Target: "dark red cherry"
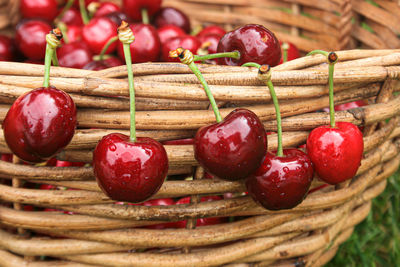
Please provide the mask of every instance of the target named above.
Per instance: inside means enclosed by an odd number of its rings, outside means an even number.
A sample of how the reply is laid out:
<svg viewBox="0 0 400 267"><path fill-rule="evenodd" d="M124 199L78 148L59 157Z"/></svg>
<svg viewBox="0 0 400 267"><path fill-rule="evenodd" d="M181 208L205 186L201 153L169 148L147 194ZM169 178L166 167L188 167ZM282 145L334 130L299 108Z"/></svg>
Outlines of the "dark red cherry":
<svg viewBox="0 0 400 267"><path fill-rule="evenodd" d="M183 29L186 33L190 33L191 29L191 26L189 18L181 11L175 8L171 7L166 7L162 8L155 14L154 19L154 25L158 28L168 25L174 25L179 27Z"/></svg>
<svg viewBox="0 0 400 267"><path fill-rule="evenodd" d="M57 50L57 54L59 61L60 66L65 67L73 68L77 68L81 69L87 64L92 61L93 54L89 49L85 43L81 42L75 42L71 43L65 44Z"/></svg>
<svg viewBox="0 0 400 267"><path fill-rule="evenodd" d="M83 28L82 37L84 41L88 46L91 51L95 54L100 54L100 53L105 45L109 40L117 35L117 25L110 19L106 17L95 17L87 24ZM114 51L118 43L114 42L107 50L106 53L110 53Z"/></svg>
<svg viewBox="0 0 400 267"><path fill-rule="evenodd" d="M3 123L4 136L7 144L13 153L23 160L30 162L43 162L55 155L68 145L74 134L77 123L76 114L76 107L71 97L64 92L53 87L45 88L41 87L31 91L19 97L13 104L7 113Z"/></svg>
<svg viewBox="0 0 400 267"><path fill-rule="evenodd" d="M159 58L161 46L160 40L157 33L156 29L152 26L148 24L136 24L132 25L129 25L135 37L135 41L130 45L131 54L133 63L139 63L153 61L157 61ZM119 41L118 48L118 53L120 58L124 59L123 45Z"/></svg>
<svg viewBox="0 0 400 267"><path fill-rule="evenodd" d="M201 42L201 46L207 49L209 55L217 52L217 50L218 44L221 38L221 36L217 34L209 33L211 34L205 34L198 37L199 41Z"/></svg>
<svg viewBox="0 0 400 267"><path fill-rule="evenodd" d="M124 64L118 57L112 56L106 59L104 59L105 64L109 66L110 68L113 67L125 65Z"/></svg>
<svg viewBox="0 0 400 267"><path fill-rule="evenodd" d="M83 69L90 70L101 70L109 68L107 64L102 61L98 60L94 60L86 64L83 68Z"/></svg>
<svg viewBox="0 0 400 267"><path fill-rule="evenodd" d="M142 9L146 9L148 13L148 16L151 17L160 9L162 0L123 0L122 3L122 8L129 17L136 21L142 21L142 17L141 12Z"/></svg>
<svg viewBox="0 0 400 267"><path fill-rule="evenodd" d="M290 61L301 57L300 53L297 47L293 44L289 42L286 42L288 46L287 53L287 61ZM282 64L283 62L283 51L282 44L284 44L280 41L279 41L282 51L282 55L279 64Z"/></svg>
<svg viewBox="0 0 400 267"><path fill-rule="evenodd" d="M224 58L218 59L218 63L222 65L241 65L248 62L254 62L262 65L266 64L272 66L276 66L279 62L281 58L281 50L279 42L275 36L271 31L260 25L252 24L248 24L225 34L220 41L217 51L220 52L226 52L239 51L241 56L240 59Z"/></svg>
<svg viewBox="0 0 400 267"><path fill-rule="evenodd" d="M69 8L64 14L60 20L66 24L66 25L71 26L71 25L83 27L83 21L80 13L79 10L78 10L74 8Z"/></svg>
<svg viewBox="0 0 400 267"><path fill-rule="evenodd" d="M253 174L246 179L246 186L249 193L254 200L265 208L271 210L289 209L294 207L301 203L305 197L311 184L313 177L313 170L311 161L306 153L296 149L283 149L284 156L280 157L276 156L276 151L271 153L267 152L263 162L259 169Z"/></svg>
<svg viewBox="0 0 400 267"><path fill-rule="evenodd" d="M157 31L162 45L171 38L183 35L186 35L184 31L180 28L176 26L172 25L165 25L167 26L160 27Z"/></svg>
<svg viewBox="0 0 400 267"><path fill-rule="evenodd" d="M131 142L128 136L118 133L110 134L102 138L97 145L93 153L93 168L96 179L103 192L112 199L120 201L133 202L141 202L146 200L156 193L163 183L168 171L168 160L166 152L163 146L158 142L150 138L137 138L136 142Z"/></svg>
<svg viewBox="0 0 400 267"><path fill-rule="evenodd" d="M226 32L222 27L215 25L210 25L201 30L196 36L199 37L203 35L214 34L216 34L220 36L221 37L225 35L226 33Z"/></svg>
<svg viewBox="0 0 400 267"><path fill-rule="evenodd" d="M130 21L125 13L124 13L117 11L116 12L112 12L104 16L110 19L117 25L121 25L122 21L130 22L128 21Z"/></svg>
<svg viewBox="0 0 400 267"><path fill-rule="evenodd" d="M86 164L83 162L73 162L57 160L55 166L58 167L82 167Z"/></svg>
<svg viewBox="0 0 400 267"><path fill-rule="evenodd" d="M184 138L186 139L181 139L173 140L163 141L162 144L165 145L193 145L194 143L194 138Z"/></svg>
<svg viewBox="0 0 400 267"><path fill-rule="evenodd" d="M329 126L321 126L312 130L307 139L307 152L311 159L314 165L314 168L320 179L330 184L337 184L354 177L360 165L363 153L364 144L363 143L363 136L358 127L351 123L347 122L337 122L336 127L332 128Z"/></svg>
<svg viewBox="0 0 400 267"><path fill-rule="evenodd" d="M44 19L50 22L54 20L58 13L58 9L57 2L56 0L20 0L20 10L23 17L24 18L39 18Z"/></svg>
<svg viewBox="0 0 400 267"><path fill-rule="evenodd" d="M28 58L34 60L40 60L44 59L46 50L46 35L52 30L51 26L47 23L43 21L39 20L27 20L29 21L24 21L17 25L17 28L15 40L19 50Z"/></svg>
<svg viewBox="0 0 400 267"><path fill-rule="evenodd" d="M208 172L220 178L228 180L236 180L245 178L256 171L261 164L267 150L267 137L263 125L258 117L252 111L245 109L236 109L229 114L221 122L200 128L196 133L194 147L194 154L196 159L199 163Z"/></svg>
<svg viewBox="0 0 400 267"><path fill-rule="evenodd" d="M14 45L12 39L6 36L2 35L0 35L0 61L12 61L14 58Z"/></svg>
<svg viewBox="0 0 400 267"><path fill-rule="evenodd" d="M201 43L200 42L196 37L188 35L183 35L185 36L178 36L170 39L165 43L163 44L162 49L161 59L164 61L173 62L179 62L181 61L177 58L170 58L169 55L169 51L174 50L180 47L190 50L193 54L197 54L197 50L201 47Z"/></svg>
<svg viewBox="0 0 400 267"><path fill-rule="evenodd" d="M201 218L197 219L196 223L196 227L211 225L219 224L222 223L227 222L227 218L223 217L209 217L207 218ZM204 196L206 197L202 197L200 201L203 202L208 202L222 200L222 197L218 196ZM177 205L182 204L189 204L190 202L190 197L186 197L179 199L176 203ZM178 228L185 228L186 226L187 221L185 220L183 221L179 221L174 224L176 224Z"/></svg>
<svg viewBox="0 0 400 267"><path fill-rule="evenodd" d="M120 11L120 7L114 3L108 2L101 2L99 6L94 14L94 17L99 17L108 15L110 13Z"/></svg>

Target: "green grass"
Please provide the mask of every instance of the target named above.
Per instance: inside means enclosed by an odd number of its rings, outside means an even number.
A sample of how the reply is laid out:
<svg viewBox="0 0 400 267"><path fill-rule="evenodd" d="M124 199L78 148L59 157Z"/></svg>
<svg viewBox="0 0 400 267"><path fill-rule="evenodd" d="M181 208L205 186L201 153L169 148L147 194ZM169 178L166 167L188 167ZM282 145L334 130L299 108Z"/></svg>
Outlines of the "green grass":
<svg viewBox="0 0 400 267"><path fill-rule="evenodd" d="M388 183L384 192L379 196L373 200L372 209L367 218L355 228L353 235L345 243L341 245L336 256L326 267L334 267L338 266L345 267L385 267L400 266L400 174L400 168L393 176L388 179Z"/></svg>

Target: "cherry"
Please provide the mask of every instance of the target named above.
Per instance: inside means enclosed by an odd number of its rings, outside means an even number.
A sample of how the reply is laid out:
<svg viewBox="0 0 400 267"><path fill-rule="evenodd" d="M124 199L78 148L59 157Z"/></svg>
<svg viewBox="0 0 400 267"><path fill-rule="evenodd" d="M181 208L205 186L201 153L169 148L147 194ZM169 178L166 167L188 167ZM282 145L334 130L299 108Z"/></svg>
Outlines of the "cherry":
<svg viewBox="0 0 400 267"><path fill-rule="evenodd" d="M83 67L83 69L92 70L100 70L123 65L122 61L118 58L114 57L111 57L106 59L100 60L95 60L90 62Z"/></svg>
<svg viewBox="0 0 400 267"><path fill-rule="evenodd" d="M0 35L0 61L12 61L14 58L14 45L12 39L6 36L2 35Z"/></svg>
<svg viewBox="0 0 400 267"><path fill-rule="evenodd" d="M83 26L83 21L80 13L79 10L78 10L74 8L70 8L64 13L60 20L62 22L69 26L73 26L71 25L78 26Z"/></svg>
<svg viewBox="0 0 400 267"><path fill-rule="evenodd" d="M128 18L126 14L118 11L114 12L112 12L104 16L112 20L116 25L120 25L122 22L123 21L128 21Z"/></svg>
<svg viewBox="0 0 400 267"><path fill-rule="evenodd" d="M167 145L193 145L194 143L194 138L184 138L186 139L181 139L173 140L163 141L162 144Z"/></svg>
<svg viewBox="0 0 400 267"><path fill-rule="evenodd" d="M360 101L355 101L338 105L335 106L335 111L339 111L351 109L360 107L368 105L368 103L367 102L363 100L358 100Z"/></svg>
<svg viewBox="0 0 400 267"><path fill-rule="evenodd" d="M147 12L147 16L152 16L160 9L162 0L123 0L122 7L124 8L122 8L129 17L136 21L141 21L143 20L142 15L142 10L146 10ZM143 22L146 23L148 22Z"/></svg>
<svg viewBox="0 0 400 267"><path fill-rule="evenodd" d="M218 44L221 38L222 37L218 34L211 33L209 34L204 34L199 36L198 38L202 45L202 47L206 48L208 52L208 54L213 54L217 52L217 50Z"/></svg>
<svg viewBox="0 0 400 267"><path fill-rule="evenodd" d="M321 126L313 130L310 134L307 140L307 151L314 165L315 170L320 179L330 184L337 184L351 178L356 174L362 158L363 152L363 137L361 131L353 124L346 122L337 122L335 129L328 126Z"/></svg>
<svg viewBox="0 0 400 267"><path fill-rule="evenodd" d="M96 2L99 0L84 0L85 6L86 7L90 4L94 2ZM81 0L75 0L74 5L74 7L79 9L79 1Z"/></svg>
<svg viewBox="0 0 400 267"><path fill-rule="evenodd" d="M227 222L227 218L221 217L213 217L209 218L201 218L197 219L196 223L196 227L219 224L222 223ZM218 196L204 196L206 197L201 197L200 203L201 202L208 202L213 201L222 200L222 197ZM177 205L182 204L189 204L190 202L190 197L186 197L179 199L176 203ZM178 228L185 228L186 226L187 221L185 220L183 221L179 221L175 223Z"/></svg>
<svg viewBox="0 0 400 267"><path fill-rule="evenodd" d="M146 201L141 204L144 206L170 206L175 204L175 202L173 199L169 198L164 198L160 199L153 199ZM177 228L180 226L175 222L168 222L170 223L166 223L151 225L147 226L144 228L153 229L160 229L173 228Z"/></svg>
<svg viewBox="0 0 400 267"><path fill-rule="evenodd" d="M58 167L82 167L86 164L83 162L73 162L57 160L55 166Z"/></svg>
<svg viewBox="0 0 400 267"><path fill-rule="evenodd" d="M214 34L216 34L220 36L221 37L225 35L226 33L226 31L222 28L216 25L210 25L201 30L196 36L199 37L203 35Z"/></svg>
<svg viewBox="0 0 400 267"><path fill-rule="evenodd" d="M267 150L267 139L264 128L260 120L252 111L245 109L236 109L226 116L222 122L203 127L198 130L195 137L194 150L195 158L205 170L220 178L230 180L236 180L245 178L256 171L259 167Z"/></svg>
<svg viewBox="0 0 400 267"><path fill-rule="evenodd" d="M43 21L39 20L28 20L20 23L16 28L16 38L15 36L16 43L19 49L24 55L30 59L35 60L39 60L44 59L45 54L46 50L46 36L51 30L50 25Z"/></svg>
<svg viewBox="0 0 400 267"><path fill-rule="evenodd" d="M117 25L110 19L106 17L95 17L87 24L83 28L82 38L88 46L91 51L95 54L100 54L104 46L109 40L117 35ZM117 44L113 42L107 50L106 53L110 53L114 51Z"/></svg>
<svg viewBox="0 0 400 267"><path fill-rule="evenodd" d="M57 2L56 0L21 0L20 3L20 9L21 13L24 18L41 18L46 20L50 22L51 21L56 17L58 13Z"/></svg>
<svg viewBox="0 0 400 267"><path fill-rule="evenodd" d="M303 201L311 184L313 176L313 170L311 161L305 152L295 149L283 149L284 157L279 157L269 152L267 153L261 166L255 173L246 179L246 186L250 195L254 200L265 208L271 210L289 209L295 207Z"/></svg>
<svg viewBox="0 0 400 267"><path fill-rule="evenodd" d="M183 35L185 36L178 36L170 39L165 43L163 44L161 57L163 61L174 62L179 62L179 60L178 59L169 57L169 51L174 50L180 47L193 51L196 53L199 48L200 48L201 44L199 40L196 37L188 35Z"/></svg>
<svg viewBox="0 0 400 267"><path fill-rule="evenodd" d="M287 46L286 53L287 58L286 61L290 61L296 59L300 57L300 53L297 47L293 44L289 42L281 43L283 42L279 41L282 51L282 56L280 60L279 64L282 64L284 61L284 52L285 54L284 48L285 44Z"/></svg>
<svg viewBox="0 0 400 267"><path fill-rule="evenodd" d="M71 43L79 41L82 39L82 27L78 26L70 25L67 29L67 38L69 43Z"/></svg>
<svg viewBox="0 0 400 267"><path fill-rule="evenodd" d="M160 40L157 33L156 29L152 26L148 24L137 24L129 26L131 29L135 37L135 42L130 45L130 48L132 56L132 63L139 63L151 61L157 61L159 58L161 46ZM120 41L117 48L120 58L124 58L123 45Z"/></svg>
<svg viewBox="0 0 400 267"><path fill-rule="evenodd" d="M73 42L64 45L57 50L57 54L59 61L60 66L65 67L73 68L77 68L81 69L87 64L92 61L93 55L85 43L81 42Z"/></svg>
<svg viewBox="0 0 400 267"><path fill-rule="evenodd" d="M121 66L125 64L117 57L111 56L111 57L104 59L104 63L107 65L108 65L109 68L119 66Z"/></svg>
<svg viewBox="0 0 400 267"><path fill-rule="evenodd" d="M114 3L108 2L101 2L103 3L99 3L99 5L95 13L94 12L94 17L99 17L108 15L110 13L120 11L120 7Z"/></svg>
<svg viewBox="0 0 400 267"><path fill-rule="evenodd" d="M190 21L189 19L184 13L177 9L172 7L165 7L163 8L162 8L155 14L154 19L154 25L158 28L159 28L166 25L174 25L179 27L183 29L186 33L190 33L191 29Z"/></svg>
<svg viewBox="0 0 400 267"><path fill-rule="evenodd" d="M183 35L185 35L185 32L180 28L176 26L172 25L165 25L167 26L160 27L157 31L162 45L171 38Z"/></svg>
<svg viewBox="0 0 400 267"><path fill-rule="evenodd" d="M267 64L271 66L275 66L278 64L281 57L281 49L278 41L274 34L271 31L260 25L253 24L249 24L227 33L222 38L219 43L217 51L220 53L225 52L238 51L240 54L240 59L226 58L222 58L218 59L218 63L222 65L242 65L248 62L254 62L260 64Z"/></svg>

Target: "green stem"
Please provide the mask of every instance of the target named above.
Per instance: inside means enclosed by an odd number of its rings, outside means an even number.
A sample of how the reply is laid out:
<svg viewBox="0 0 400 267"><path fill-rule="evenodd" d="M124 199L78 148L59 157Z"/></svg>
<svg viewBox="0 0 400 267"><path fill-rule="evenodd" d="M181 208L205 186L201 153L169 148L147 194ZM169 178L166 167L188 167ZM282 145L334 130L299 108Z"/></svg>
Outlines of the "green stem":
<svg viewBox="0 0 400 267"><path fill-rule="evenodd" d="M258 69L261 67L258 63L252 62L248 62L244 64L243 63L242 67L254 67Z"/></svg>
<svg viewBox="0 0 400 267"><path fill-rule="evenodd" d="M219 110L215 100L210 90L208 85L203 76L194 62L191 62L188 66L193 72L199 80L203 86L206 93L208 97L213 110L216 118L216 120L218 123L222 121L222 118Z"/></svg>
<svg viewBox="0 0 400 267"><path fill-rule="evenodd" d="M57 24L57 26L60 30L63 36L64 43L67 44L69 43L69 40L67 32L68 28L67 30L67 25L65 23L61 22Z"/></svg>
<svg viewBox="0 0 400 267"><path fill-rule="evenodd" d="M205 55L194 55L194 61L202 61L219 58L227 57L236 59L240 59L240 54L238 51L235 51L231 52L217 53Z"/></svg>
<svg viewBox="0 0 400 267"><path fill-rule="evenodd" d="M306 55L308 56L316 54L321 54L327 57L328 57L329 53L325 51L321 50L314 50L310 52Z"/></svg>
<svg viewBox="0 0 400 267"><path fill-rule="evenodd" d="M333 129L335 126L335 118L334 101L334 85L333 81L334 67L334 62L332 65L330 62L329 67L329 103L330 121L330 125Z"/></svg>
<svg viewBox="0 0 400 267"><path fill-rule="evenodd" d="M270 79L267 81L267 85L269 89L273 102L275 109L276 115L277 127L278 133L277 131L278 137L278 145L277 152L276 156L281 157L283 156L282 136L282 126L280 109L277 96L276 95L276 91L275 93L274 87L271 80Z"/></svg>
<svg viewBox="0 0 400 267"><path fill-rule="evenodd" d="M133 76L132 63L130 47L130 44L125 44L124 42L123 47L126 64L128 72L129 93L130 97L130 139L132 142L136 142L136 132L135 111L135 93Z"/></svg>
<svg viewBox="0 0 400 267"><path fill-rule="evenodd" d="M116 41L118 40L118 36L117 36L110 38L106 44L104 46L99 56L99 60L102 61L104 58L104 54L105 56L106 52L110 46L112 44Z"/></svg>
<svg viewBox="0 0 400 267"><path fill-rule="evenodd" d="M43 85L44 88L48 88L49 87L50 71L51 63L53 55L55 52L56 51L52 48L51 48L49 44L46 45L45 63L45 71Z"/></svg>
<svg viewBox="0 0 400 267"><path fill-rule="evenodd" d="M55 49L53 52L52 58L52 62L53 66L59 66L59 63L57 55Z"/></svg>
<svg viewBox="0 0 400 267"><path fill-rule="evenodd" d="M143 24L148 24L150 23L147 9L146 8L142 8L141 11L142 20Z"/></svg>
<svg viewBox="0 0 400 267"><path fill-rule="evenodd" d="M83 22L85 25L89 23L90 20L85 6L85 1L83 0L79 0L79 3L80 11Z"/></svg>
<svg viewBox="0 0 400 267"><path fill-rule="evenodd" d="M75 0L68 0L68 1L62 10L59 14L54 20L54 22L57 22L62 19L64 15L72 6Z"/></svg>

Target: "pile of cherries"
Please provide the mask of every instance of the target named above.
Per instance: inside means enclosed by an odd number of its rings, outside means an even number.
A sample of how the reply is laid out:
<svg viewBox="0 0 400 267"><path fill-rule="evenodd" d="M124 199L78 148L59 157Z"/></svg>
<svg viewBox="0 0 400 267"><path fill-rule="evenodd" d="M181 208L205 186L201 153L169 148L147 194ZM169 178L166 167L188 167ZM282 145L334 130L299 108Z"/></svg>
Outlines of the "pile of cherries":
<svg viewBox="0 0 400 267"><path fill-rule="evenodd" d="M82 166L84 163L62 162L53 158L68 145L76 129L76 107L69 95L49 85L50 65L58 61L60 66L98 70L120 65L127 64L131 102L131 136L126 136L118 133L107 135L100 140L93 153L93 168L98 184L107 195L119 204L168 205L189 203L190 198L148 200L162 185L168 172L168 159L163 145L193 145L196 159L205 170L208 179L245 180L249 195L264 208L273 210L290 209L301 203L308 193L315 170L320 179L329 184L337 184L354 177L360 164L363 151L362 133L354 124L334 121L334 111L361 106L365 102L353 102L346 106L333 106L333 76L329 77L331 125L318 127L311 132L307 140L306 151L295 149L283 149L279 105L271 79L271 67L300 56L296 46L279 42L271 31L260 25L249 24L227 33L220 26L210 25L193 35L188 17L178 9L170 7L161 7L161 0L124 0L122 8L110 2L84 1L70 1L60 10L55 0L21 0L21 12L23 19L17 27L14 41L7 37L0 35L0 60L10 61L15 60L42 64L44 59L46 69L43 86L19 97L9 110L3 123L3 128L6 142L14 154L26 162L34 163L47 162L51 166ZM132 63L159 61L180 61L188 65L200 80L213 108L217 123L199 128L194 139L174 140L161 143L150 138L136 137L133 74ZM267 134L260 119L252 111L245 109L236 109L222 119L208 86L195 64L199 61L214 64L255 67L259 69L259 79L264 82L271 95L275 107L278 127L278 150L271 152L267 151ZM198 226L224 222L226 218L208 218L198 220ZM316 51L327 56L331 72L338 56L334 53ZM153 226L157 228L182 227L186 223L180 222ZM221 196L203 197L201 201L221 200ZM41 189L56 190L61 188L42 185ZM6 155L2 155L2 160L12 160Z"/></svg>

